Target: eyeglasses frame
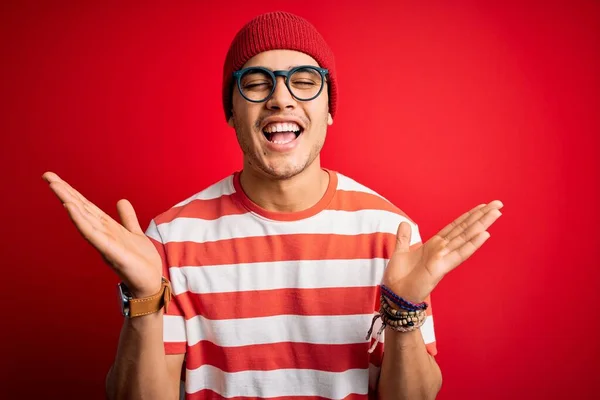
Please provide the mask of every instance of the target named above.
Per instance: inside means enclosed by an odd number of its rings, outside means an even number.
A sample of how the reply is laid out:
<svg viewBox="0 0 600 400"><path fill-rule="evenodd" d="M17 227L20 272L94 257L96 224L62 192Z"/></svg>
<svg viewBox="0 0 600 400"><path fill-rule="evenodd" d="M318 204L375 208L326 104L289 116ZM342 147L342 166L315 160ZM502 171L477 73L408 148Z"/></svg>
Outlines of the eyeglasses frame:
<svg viewBox="0 0 600 400"><path fill-rule="evenodd" d="M277 77L283 77L286 86L291 95L297 100L305 102L314 100L316 98L320 95L325 85L329 73L328 69L322 68L312 65L300 65L287 70L277 70L273 71L267 68L258 66L245 68L233 72L233 77L236 81L236 85L241 96L248 101L254 103L262 103L267 101L272 97L277 85ZM269 94L262 100L252 100L245 96L241 87L241 78L248 70L256 70L263 71L271 77L273 82L273 86ZM299 70L308 68L315 70L320 74L322 81L319 91L312 97L308 99L303 99L296 96L291 89L289 85L289 77Z"/></svg>

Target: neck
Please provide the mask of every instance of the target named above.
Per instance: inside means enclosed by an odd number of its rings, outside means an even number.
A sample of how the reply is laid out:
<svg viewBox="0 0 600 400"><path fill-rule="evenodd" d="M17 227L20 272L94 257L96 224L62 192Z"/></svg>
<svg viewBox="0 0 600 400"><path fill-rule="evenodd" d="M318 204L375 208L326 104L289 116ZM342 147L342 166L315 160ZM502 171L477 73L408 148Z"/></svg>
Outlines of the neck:
<svg viewBox="0 0 600 400"><path fill-rule="evenodd" d="M318 157L305 170L291 178L280 180L270 178L258 172L246 164L240 176L240 182L245 194L255 203L265 210L277 212L296 212L305 210L313 206L325 195L329 182L329 174L322 169Z"/></svg>

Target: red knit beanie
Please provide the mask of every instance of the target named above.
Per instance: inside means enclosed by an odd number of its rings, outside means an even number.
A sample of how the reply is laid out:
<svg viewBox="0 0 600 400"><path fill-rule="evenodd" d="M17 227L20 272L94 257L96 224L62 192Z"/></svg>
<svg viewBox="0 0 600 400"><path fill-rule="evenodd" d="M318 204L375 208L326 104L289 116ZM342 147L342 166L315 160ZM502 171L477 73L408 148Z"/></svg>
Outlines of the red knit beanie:
<svg viewBox="0 0 600 400"><path fill-rule="evenodd" d="M223 70L223 87L222 91L224 112L227 120L232 116L233 72L240 69L250 58L262 52L277 49L284 49L302 52L314 58L321 67L329 70L328 84L329 94L329 111L332 117L335 115L337 94L335 63L333 53L321 35L311 23L301 17L285 12L272 12L257 16L246 24L233 39L226 57Z"/></svg>

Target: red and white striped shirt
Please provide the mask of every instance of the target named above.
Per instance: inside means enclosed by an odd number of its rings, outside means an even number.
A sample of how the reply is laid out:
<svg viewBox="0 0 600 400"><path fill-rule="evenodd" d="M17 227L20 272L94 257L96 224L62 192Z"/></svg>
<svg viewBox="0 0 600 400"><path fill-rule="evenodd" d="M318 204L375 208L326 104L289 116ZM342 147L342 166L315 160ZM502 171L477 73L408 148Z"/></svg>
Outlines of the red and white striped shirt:
<svg viewBox="0 0 600 400"><path fill-rule="evenodd" d="M321 200L308 210L292 213L280 213L264 210L251 201L241 189L237 172L176 205L151 221L147 234L155 244L163 258L165 276L171 280L174 296L164 320L165 354L185 354L185 399L263 398L332 399L365 399L374 392L385 345L381 342L371 354L368 350L378 329L376 324L372 339L364 339L379 305L379 285L386 265L395 247L397 227L403 221L410 222L412 229L411 246L420 246L421 240L417 225L400 210L380 195L338 172L326 170L330 176L329 187ZM429 308L429 316L421 331L430 355L437 353L432 316Z"/></svg>

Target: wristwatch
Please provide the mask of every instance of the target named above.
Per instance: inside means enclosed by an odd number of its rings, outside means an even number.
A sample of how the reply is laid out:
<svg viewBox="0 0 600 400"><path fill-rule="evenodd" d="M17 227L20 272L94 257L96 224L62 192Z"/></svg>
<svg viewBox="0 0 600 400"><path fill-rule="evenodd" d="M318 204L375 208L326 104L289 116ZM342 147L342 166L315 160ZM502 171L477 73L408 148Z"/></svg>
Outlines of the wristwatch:
<svg viewBox="0 0 600 400"><path fill-rule="evenodd" d="M124 317L131 318L147 315L157 312L164 307L166 313L171 297L172 291L170 282L164 277L162 277L162 282L161 289L155 294L149 297L143 298L134 298L126 284L122 282L117 285L118 295L120 304L121 312Z"/></svg>

